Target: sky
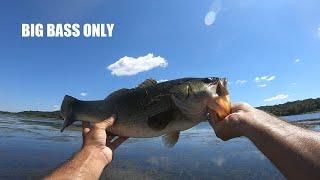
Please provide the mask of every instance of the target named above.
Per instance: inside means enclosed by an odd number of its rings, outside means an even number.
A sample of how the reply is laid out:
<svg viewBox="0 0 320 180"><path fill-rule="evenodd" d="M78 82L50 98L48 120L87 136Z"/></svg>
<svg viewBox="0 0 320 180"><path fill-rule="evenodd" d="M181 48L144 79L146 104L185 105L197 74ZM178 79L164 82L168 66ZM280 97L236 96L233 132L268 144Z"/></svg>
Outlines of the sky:
<svg viewBox="0 0 320 180"><path fill-rule="evenodd" d="M0 7L0 110L7 111L39 110L46 111L58 110L65 94L84 100L104 99L111 92L121 88L133 88L149 77L159 81L170 80L185 77L228 77L232 102L244 101L256 106L277 104L300 99L320 97L320 69L320 1L315 0L301 1L296 0L268 1L240 0L205 0L201 1L169 0L156 1L152 0L128 1L120 0L63 0L47 1L31 0L25 1L5 0ZM83 37L73 38L21 38L21 23L80 23L114 23L113 37L101 38L87 38Z"/></svg>

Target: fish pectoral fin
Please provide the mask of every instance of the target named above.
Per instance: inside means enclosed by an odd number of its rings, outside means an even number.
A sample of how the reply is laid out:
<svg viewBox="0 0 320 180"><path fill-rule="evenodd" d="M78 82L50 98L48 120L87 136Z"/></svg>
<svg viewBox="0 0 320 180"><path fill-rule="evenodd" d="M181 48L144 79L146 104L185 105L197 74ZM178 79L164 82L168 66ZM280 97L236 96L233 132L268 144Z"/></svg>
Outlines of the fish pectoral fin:
<svg viewBox="0 0 320 180"><path fill-rule="evenodd" d="M164 129L169 123L171 121L174 119L174 110L167 110L169 111L165 111L148 118L147 122L148 126L154 130L155 130L159 131Z"/></svg>
<svg viewBox="0 0 320 180"><path fill-rule="evenodd" d="M162 140L165 146L169 148L171 148L178 142L180 131L175 131L164 135L163 137L162 135Z"/></svg>

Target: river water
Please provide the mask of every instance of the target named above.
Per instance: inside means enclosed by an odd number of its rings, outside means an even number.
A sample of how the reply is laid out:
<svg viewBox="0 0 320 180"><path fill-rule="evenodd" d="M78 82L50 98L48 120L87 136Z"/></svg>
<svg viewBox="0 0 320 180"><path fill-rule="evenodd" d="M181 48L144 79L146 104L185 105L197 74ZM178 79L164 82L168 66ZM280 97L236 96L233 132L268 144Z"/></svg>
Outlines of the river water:
<svg viewBox="0 0 320 180"><path fill-rule="evenodd" d="M141 139L133 138L129 139L116 150L114 159L111 165L108 166L103 173L101 179L210 179L285 179L282 175L270 162L250 141L245 138L238 138L225 142L216 137L208 123L202 123L197 126L181 133L179 142L171 149L165 147L162 143L160 137L156 138ZM77 127L67 129L62 133L59 131L62 121L39 118L29 118L10 115L0 115L0 179L38 179L44 176L53 170L70 157L80 148L82 140L81 133ZM313 119L320 119L320 113L295 116L283 117L289 121L295 121ZM319 126L313 126L308 127L315 130L320 130Z"/></svg>

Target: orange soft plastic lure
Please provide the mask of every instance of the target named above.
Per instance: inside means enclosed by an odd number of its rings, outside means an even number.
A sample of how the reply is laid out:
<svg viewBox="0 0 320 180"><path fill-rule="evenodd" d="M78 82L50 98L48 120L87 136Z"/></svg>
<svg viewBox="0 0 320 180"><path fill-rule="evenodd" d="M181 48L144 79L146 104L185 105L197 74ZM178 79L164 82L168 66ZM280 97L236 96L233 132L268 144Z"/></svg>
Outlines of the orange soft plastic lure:
<svg viewBox="0 0 320 180"><path fill-rule="evenodd" d="M231 113L231 107L230 96L229 95L222 97L218 97L216 101L217 104L219 104L219 107L222 107L217 109L215 110L214 110L217 114L219 117L219 118L223 119Z"/></svg>
<svg viewBox="0 0 320 180"><path fill-rule="evenodd" d="M223 119L231 113L231 105L230 96L228 95L224 96L218 96L214 98L210 101L209 102L210 105L209 106L210 111L217 114L220 119Z"/></svg>

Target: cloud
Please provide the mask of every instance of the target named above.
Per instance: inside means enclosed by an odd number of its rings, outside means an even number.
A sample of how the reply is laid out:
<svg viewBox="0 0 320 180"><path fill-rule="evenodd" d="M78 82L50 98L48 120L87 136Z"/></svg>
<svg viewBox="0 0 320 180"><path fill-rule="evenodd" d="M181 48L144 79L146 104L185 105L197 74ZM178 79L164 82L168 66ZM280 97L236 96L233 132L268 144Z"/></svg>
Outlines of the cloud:
<svg viewBox="0 0 320 180"><path fill-rule="evenodd" d="M320 27L318 27L317 30L317 35L320 39Z"/></svg>
<svg viewBox="0 0 320 180"><path fill-rule="evenodd" d="M111 72L112 75L121 76L130 76L135 75L141 72L148 71L154 68L158 67L162 67L164 68L168 66L168 65L167 61L163 58L159 56L155 57L154 56L154 55L150 53L145 56L137 57L138 58L130 57L126 56L119 59L119 60L112 64L107 67Z"/></svg>
<svg viewBox="0 0 320 180"><path fill-rule="evenodd" d="M57 105L53 105L53 110L56 111L60 109L61 108Z"/></svg>
<svg viewBox="0 0 320 180"><path fill-rule="evenodd" d="M294 60L294 63L299 63L300 61L300 59L298 58Z"/></svg>
<svg viewBox="0 0 320 180"><path fill-rule="evenodd" d="M265 99L264 101L267 102L280 100L288 98L290 96L287 94L281 94L277 95L273 97Z"/></svg>
<svg viewBox="0 0 320 180"><path fill-rule="evenodd" d="M80 95L84 97L88 95L86 92L81 92Z"/></svg>
<svg viewBox="0 0 320 180"><path fill-rule="evenodd" d="M259 84L258 87L263 88L267 86L267 84Z"/></svg>
<svg viewBox="0 0 320 180"><path fill-rule="evenodd" d="M161 80L157 80L157 83L165 82L169 80L166 79L159 79Z"/></svg>
<svg viewBox="0 0 320 180"><path fill-rule="evenodd" d="M241 85L247 83L247 81L245 80L238 80L234 83Z"/></svg>
<svg viewBox="0 0 320 180"><path fill-rule="evenodd" d="M205 17L204 21L205 25L209 26L213 24L214 24L215 20L216 20L216 16L217 16L221 9L221 2L220 0L216 0L212 3L211 7L210 7L208 12Z"/></svg>
<svg viewBox="0 0 320 180"><path fill-rule="evenodd" d="M271 81L275 79L277 77L274 75L267 76L269 75L265 76L257 77L255 79L255 82L259 83L257 82L262 82L265 81L263 82L270 81Z"/></svg>

